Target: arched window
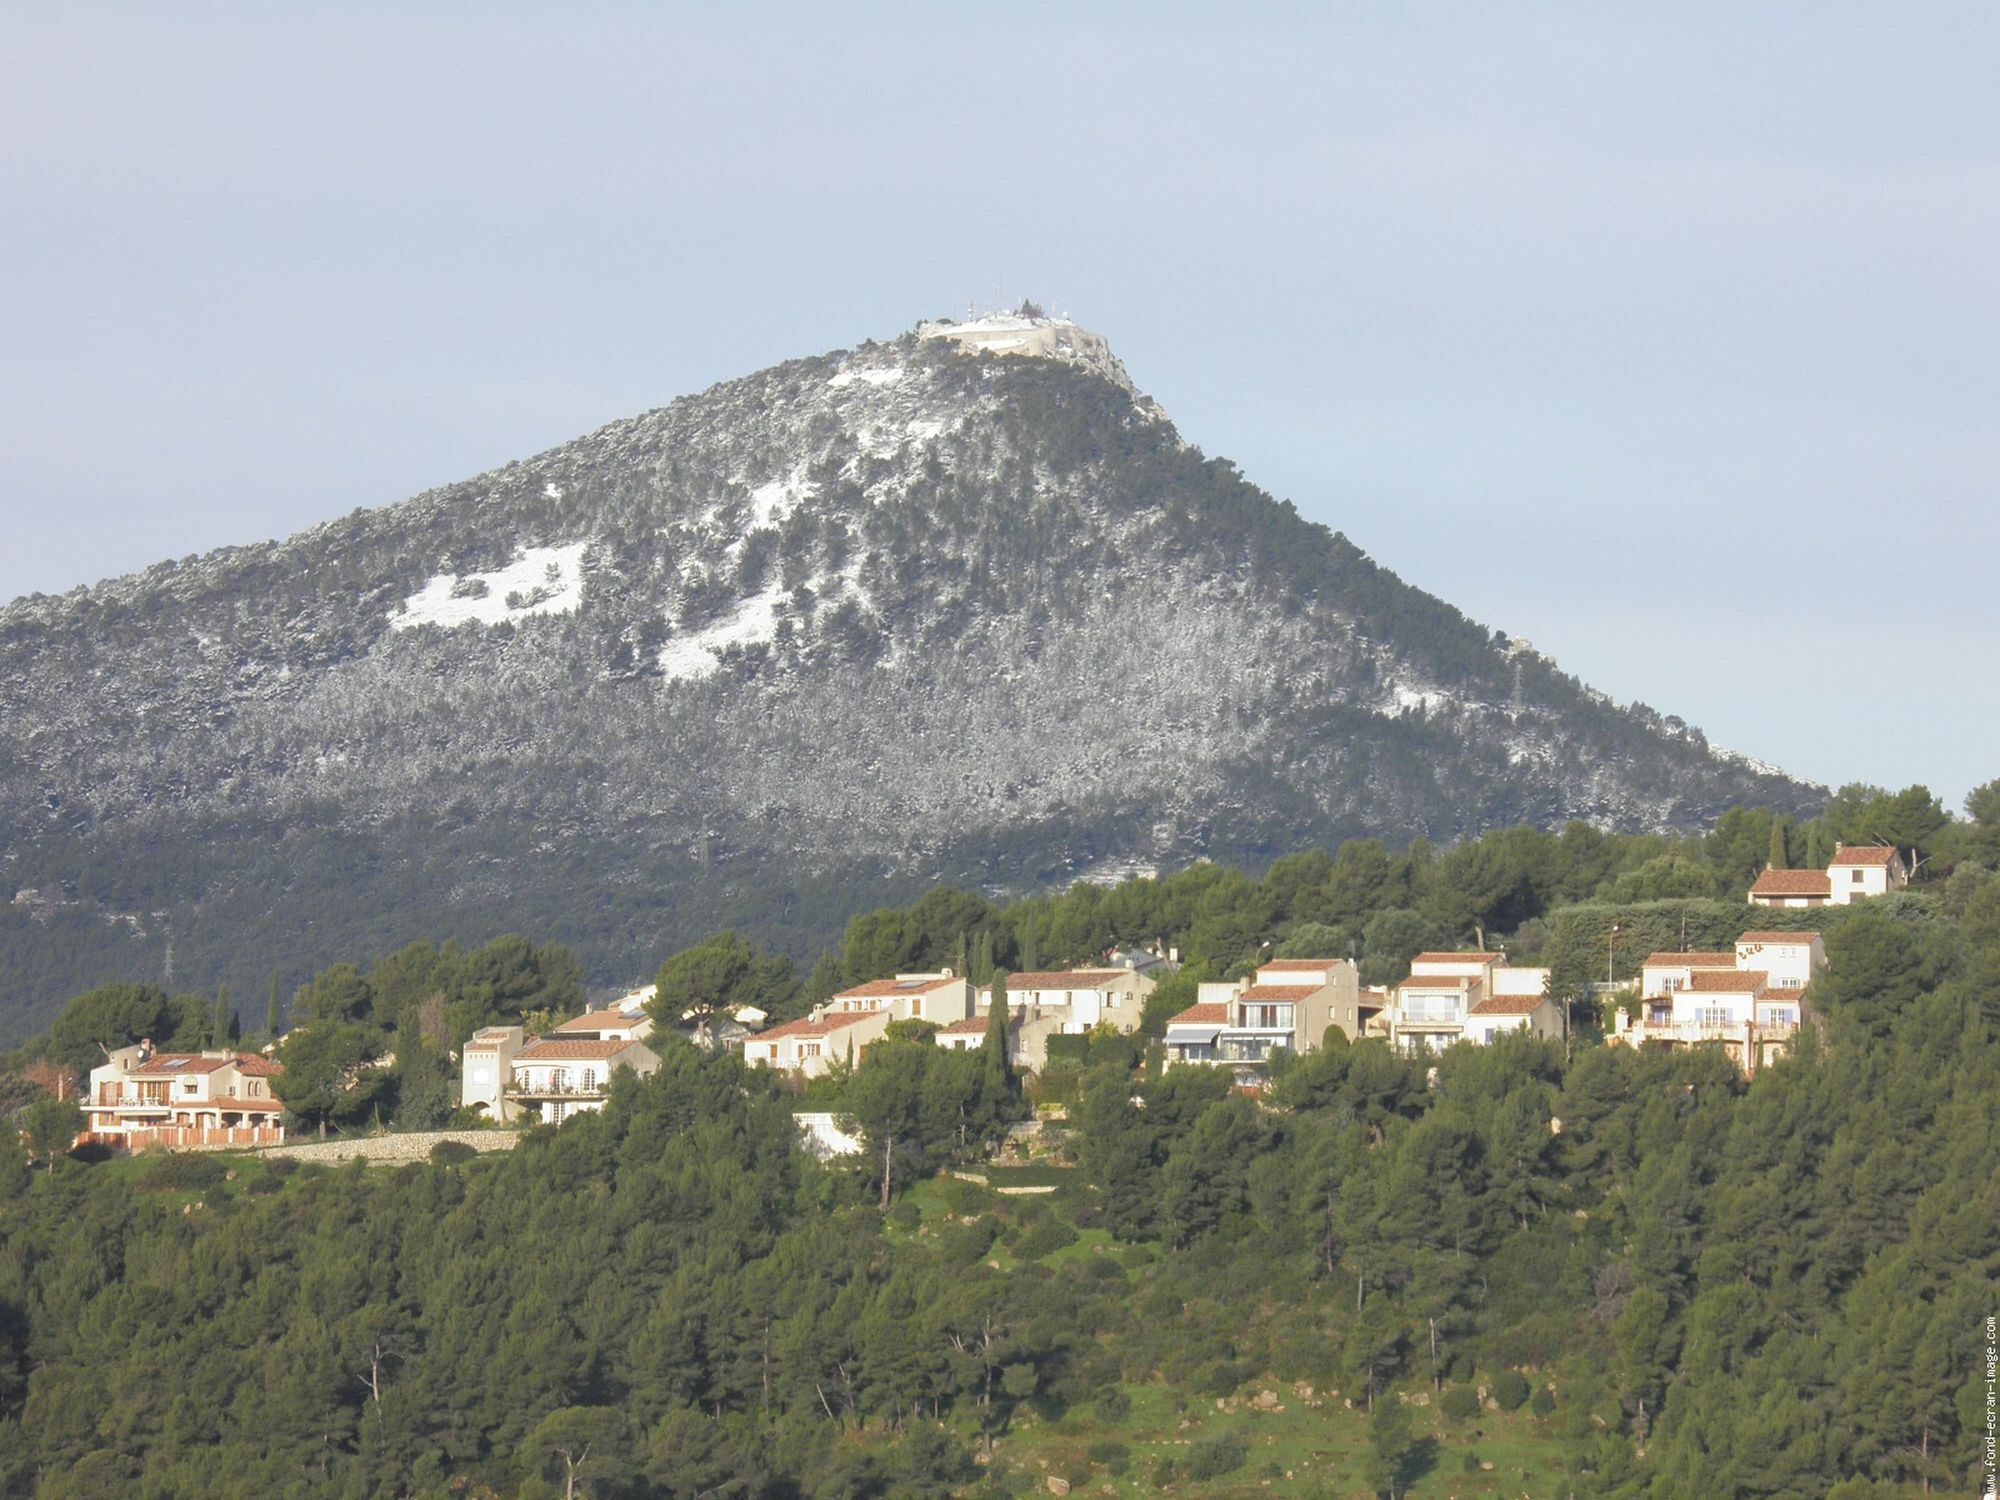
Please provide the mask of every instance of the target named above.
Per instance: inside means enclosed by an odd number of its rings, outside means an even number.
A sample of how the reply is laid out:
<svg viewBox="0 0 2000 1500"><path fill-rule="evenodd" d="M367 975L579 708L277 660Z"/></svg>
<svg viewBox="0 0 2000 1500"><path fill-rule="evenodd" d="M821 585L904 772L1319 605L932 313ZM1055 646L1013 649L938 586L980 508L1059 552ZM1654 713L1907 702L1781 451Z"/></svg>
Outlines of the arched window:
<svg viewBox="0 0 2000 1500"><path fill-rule="evenodd" d="M597 1074L595 1068L585 1068L582 1073L582 1088L584 1092L590 1092L595 1090L597 1086Z"/></svg>

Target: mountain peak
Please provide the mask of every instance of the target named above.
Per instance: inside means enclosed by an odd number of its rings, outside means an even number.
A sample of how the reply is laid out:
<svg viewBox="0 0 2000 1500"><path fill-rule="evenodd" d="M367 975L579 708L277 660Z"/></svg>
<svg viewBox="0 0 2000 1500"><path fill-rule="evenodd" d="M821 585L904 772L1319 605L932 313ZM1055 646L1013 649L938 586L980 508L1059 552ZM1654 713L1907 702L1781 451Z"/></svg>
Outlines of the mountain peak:
<svg viewBox="0 0 2000 1500"><path fill-rule="evenodd" d="M1163 417L1156 404L1139 390L1105 338L1083 328L1066 316L1053 316L1031 309L1016 312L988 314L963 321L944 319L920 322L915 333L920 340L939 340L967 353L1054 359L1081 366L1124 389L1150 415Z"/></svg>

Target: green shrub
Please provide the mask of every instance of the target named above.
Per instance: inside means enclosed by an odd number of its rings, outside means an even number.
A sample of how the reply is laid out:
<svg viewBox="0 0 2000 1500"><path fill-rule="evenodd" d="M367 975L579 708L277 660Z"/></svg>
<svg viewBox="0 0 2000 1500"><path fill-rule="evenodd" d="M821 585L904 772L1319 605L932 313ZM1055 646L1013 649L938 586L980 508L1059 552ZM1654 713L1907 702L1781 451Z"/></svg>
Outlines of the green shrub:
<svg viewBox="0 0 2000 1500"><path fill-rule="evenodd" d="M906 1233L914 1231L921 1221L921 1211L919 1205L908 1199L898 1201L891 1206L886 1216L889 1223L898 1230Z"/></svg>
<svg viewBox="0 0 2000 1500"><path fill-rule="evenodd" d="M1114 1476L1122 1476L1130 1467L1130 1451L1126 1444L1114 1441L1100 1441L1089 1446L1087 1453L1092 1463L1105 1469Z"/></svg>
<svg viewBox="0 0 2000 1500"><path fill-rule="evenodd" d="M1468 1450L1463 1458L1461 1467L1466 1474L1475 1474L1481 1471L1481 1465L1482 1461L1476 1451Z"/></svg>
<svg viewBox="0 0 2000 1500"><path fill-rule="evenodd" d="M428 1157L435 1165L448 1166L461 1164L474 1158L479 1154L472 1146L463 1142L443 1139L432 1146Z"/></svg>
<svg viewBox="0 0 2000 1500"><path fill-rule="evenodd" d="M1100 1389L1093 1403L1100 1417L1109 1422L1121 1422L1128 1416L1131 1408L1131 1399L1129 1394L1121 1385L1109 1384Z"/></svg>
<svg viewBox="0 0 2000 1500"><path fill-rule="evenodd" d="M1477 1417L1480 1407L1476 1391L1469 1386L1453 1386L1443 1394L1440 1404L1440 1412L1449 1420L1461 1422Z"/></svg>
<svg viewBox="0 0 2000 1500"><path fill-rule="evenodd" d="M1240 1434L1232 1431L1193 1441L1179 1466L1182 1474L1188 1479L1198 1481L1213 1479L1233 1472L1243 1464L1248 1454L1248 1444Z"/></svg>
<svg viewBox="0 0 2000 1500"><path fill-rule="evenodd" d="M1224 1359L1214 1361L1199 1368L1192 1378L1191 1385L1196 1394L1211 1397L1223 1397L1233 1394L1241 1385L1246 1377L1243 1366L1231 1360Z"/></svg>
<svg viewBox="0 0 2000 1500"><path fill-rule="evenodd" d="M1492 1396L1497 1406L1504 1412L1513 1412L1527 1401L1530 1393L1529 1382L1516 1370L1503 1370L1496 1375L1492 1383Z"/></svg>
<svg viewBox="0 0 2000 1500"><path fill-rule="evenodd" d="M167 1153L152 1157L146 1164L141 1179L141 1187L151 1191L202 1191L219 1186L226 1180L228 1168L214 1156L190 1153Z"/></svg>
<svg viewBox="0 0 2000 1500"><path fill-rule="evenodd" d="M1546 1417L1555 1411L1556 1403L1553 1393L1544 1385L1537 1385L1534 1390L1530 1403L1530 1410L1537 1417Z"/></svg>
<svg viewBox="0 0 2000 1500"><path fill-rule="evenodd" d="M966 1216L983 1212L990 1206L991 1196L988 1190L978 1184L956 1177L945 1177L940 1185L939 1194L946 1209L955 1215Z"/></svg>
<svg viewBox="0 0 2000 1500"><path fill-rule="evenodd" d="M1162 1455L1155 1461L1151 1471L1151 1481L1156 1489L1165 1490L1174 1484L1177 1476L1177 1461L1170 1455Z"/></svg>
<svg viewBox="0 0 2000 1500"><path fill-rule="evenodd" d="M1012 1241L1012 1249L1017 1258L1024 1261L1037 1260L1076 1241L1078 1233L1066 1223L1052 1215L1040 1219L1017 1233Z"/></svg>
<svg viewBox="0 0 2000 1500"><path fill-rule="evenodd" d="M1473 1357L1468 1353L1461 1352L1451 1357L1446 1372L1448 1379L1455 1383L1468 1384L1472 1382L1476 1372Z"/></svg>

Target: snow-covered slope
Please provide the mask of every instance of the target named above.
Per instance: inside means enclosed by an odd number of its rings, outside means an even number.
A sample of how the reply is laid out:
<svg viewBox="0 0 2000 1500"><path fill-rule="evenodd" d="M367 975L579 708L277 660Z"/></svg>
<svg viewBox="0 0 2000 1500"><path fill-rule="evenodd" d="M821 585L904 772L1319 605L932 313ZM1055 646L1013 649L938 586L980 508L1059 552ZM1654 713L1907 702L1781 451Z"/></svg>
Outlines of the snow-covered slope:
<svg viewBox="0 0 2000 1500"><path fill-rule="evenodd" d="M0 975L0 1039L86 980L157 973L171 927L182 974L246 987L415 938L519 928L574 943L598 975L639 973L669 944L735 920L803 950L850 913L940 876L1015 889L1121 863L1166 867L1206 853L1247 860L1353 833L1448 839L1500 823L1584 818L1621 827L1691 826L1737 800L1803 806L1812 792L1643 709L1623 709L1376 567L1358 550L1189 448L1097 337L1058 319L943 325L737 379L500 470L268 546L233 549L0 611L0 955L30 954Z"/></svg>

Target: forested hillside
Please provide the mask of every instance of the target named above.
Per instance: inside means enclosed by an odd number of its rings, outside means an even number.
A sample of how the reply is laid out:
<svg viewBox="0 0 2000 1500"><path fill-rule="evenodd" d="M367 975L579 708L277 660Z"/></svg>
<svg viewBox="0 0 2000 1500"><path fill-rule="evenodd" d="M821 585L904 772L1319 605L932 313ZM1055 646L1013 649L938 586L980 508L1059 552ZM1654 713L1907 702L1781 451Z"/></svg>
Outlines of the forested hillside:
<svg viewBox="0 0 2000 1500"><path fill-rule="evenodd" d="M1350 538L1310 523L1180 436L1109 364L966 355L908 336L766 369L489 473L267 545L228 549L82 590L0 606L0 1044L42 1028L68 994L114 979L261 993L275 971L288 990L319 966L429 938L475 945L512 930L570 943L593 984L622 980L671 947L732 924L807 959L860 907L911 898L938 880L1013 895L1214 857L1259 870L1282 852L1371 833L1395 848L1519 823L1694 830L1734 803L1810 813L1822 792L1710 745L1680 719L1609 702L1540 655L1384 571Z"/></svg>
<svg viewBox="0 0 2000 1500"><path fill-rule="evenodd" d="M1796 1055L1746 1083L1718 1058L1526 1042L1405 1061L1373 1041L1291 1060L1262 1101L1229 1093L1219 1071L1154 1072L1141 1044L1105 1037L1026 1089L995 1052L942 1053L915 1027L816 1088L816 1104L853 1115L870 1148L853 1162L821 1166L800 1151L783 1083L669 1040L659 1075L624 1085L607 1113L533 1131L512 1155L393 1168L294 1168L232 1156L93 1163L13 1151L0 1175L0 1482L9 1493L368 1495L1024 1495L1057 1480L1121 1493L1861 1497L1973 1493L1983 1420L1981 1364L2000 1251L2000 800L1984 789L1969 820L1933 826L1935 879L1874 904L1786 915L1825 930L1828 957ZM487 1014L531 1007L573 985L559 954L522 944L482 956L432 952L423 982L417 955L324 977L308 1029L382 1024L432 977ZM1200 928L1203 917L1258 908L1290 870L1321 896L1356 855L1348 845L1249 882L1226 870L1177 891L1204 964L1283 940L1280 927ZM1117 898L1081 895L1003 912L967 944L1059 943L1057 921ZM857 920L839 964L888 961L938 913L937 904ZM1048 1155L1023 1168L988 1150L1030 1103L1067 1106ZM728 984L728 941L670 959L667 984ZM1720 920L1721 904L1627 889L1636 906ZM1884 818L1918 799L1854 797L1846 814ZM1201 911L1200 891L1235 882L1233 899ZM1000 1196L999 1184L1055 1186L1046 1197ZM1543 912L1552 944L1576 907ZM1471 862L1530 842L1499 834ZM772 965L752 985L799 985Z"/></svg>

